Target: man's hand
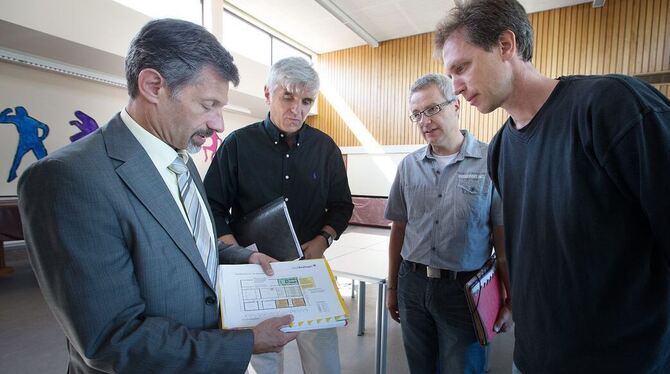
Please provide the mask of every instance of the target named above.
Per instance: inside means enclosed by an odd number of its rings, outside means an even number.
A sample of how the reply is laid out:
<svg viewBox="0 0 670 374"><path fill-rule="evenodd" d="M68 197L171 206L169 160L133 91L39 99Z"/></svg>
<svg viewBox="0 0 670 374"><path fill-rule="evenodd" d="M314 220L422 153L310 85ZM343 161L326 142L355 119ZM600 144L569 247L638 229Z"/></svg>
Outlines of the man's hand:
<svg viewBox="0 0 670 374"><path fill-rule="evenodd" d="M386 302L389 313L392 319L399 323L401 323L400 319L400 315L398 307L397 296L397 289L387 288L387 293Z"/></svg>
<svg viewBox="0 0 670 374"><path fill-rule="evenodd" d="M252 329L254 337L253 353L280 352L285 344L293 340L297 337L298 333L295 332L285 333L279 330L283 326L287 325L294 319L290 314L282 317L277 317L268 319L258 324Z"/></svg>
<svg viewBox="0 0 670 374"><path fill-rule="evenodd" d="M276 262L277 260L271 257L259 252L254 252L249 258L249 264L259 264L262 268L266 275L271 276L274 274L273 270L270 264L272 262Z"/></svg>
<svg viewBox="0 0 670 374"><path fill-rule="evenodd" d="M498 333L502 333L506 332L512 328L514 324L512 316L512 311L510 306L505 304L501 308L499 312L498 317L494 326L494 331Z"/></svg>
<svg viewBox="0 0 670 374"><path fill-rule="evenodd" d="M318 235L315 238L301 245L305 259L313 259L322 258L325 251L328 247L328 244L325 237Z"/></svg>

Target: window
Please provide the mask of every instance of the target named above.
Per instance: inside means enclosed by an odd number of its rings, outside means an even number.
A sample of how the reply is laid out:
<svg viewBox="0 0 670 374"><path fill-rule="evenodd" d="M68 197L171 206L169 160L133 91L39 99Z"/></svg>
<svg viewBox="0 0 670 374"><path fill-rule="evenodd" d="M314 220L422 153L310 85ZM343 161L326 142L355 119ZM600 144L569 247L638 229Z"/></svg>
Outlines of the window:
<svg viewBox="0 0 670 374"><path fill-rule="evenodd" d="M272 63L273 63L283 58L290 57L300 57L304 58L308 61L311 61L311 56L284 42L276 38L272 38Z"/></svg>
<svg viewBox="0 0 670 374"><path fill-rule="evenodd" d="M311 62L311 56L292 46L282 40L242 19L227 10L224 10L223 31L223 45L227 48L253 60L269 66L273 63L283 58L295 56L304 58Z"/></svg>
<svg viewBox="0 0 670 374"><path fill-rule="evenodd" d="M185 20L201 25L203 24L202 16L203 10L201 0L114 0L116 2L153 18L173 18Z"/></svg>
<svg viewBox="0 0 670 374"><path fill-rule="evenodd" d="M259 29L229 12L224 11L223 32L223 45L228 49L232 50L253 60L270 66L271 60L271 36L264 31Z"/></svg>

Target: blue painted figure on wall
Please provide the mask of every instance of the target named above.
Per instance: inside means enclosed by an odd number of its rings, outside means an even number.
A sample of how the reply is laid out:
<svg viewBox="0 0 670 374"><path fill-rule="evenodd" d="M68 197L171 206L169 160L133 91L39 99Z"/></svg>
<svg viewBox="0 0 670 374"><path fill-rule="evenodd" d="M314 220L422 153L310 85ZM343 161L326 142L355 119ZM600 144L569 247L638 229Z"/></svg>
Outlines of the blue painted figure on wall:
<svg viewBox="0 0 670 374"><path fill-rule="evenodd" d="M18 106L14 109L15 114L11 115L13 109L9 108L4 109L0 114L0 123L11 123L15 125L19 134L19 140L15 156L6 182L10 182L17 177L16 172L21 161L24 155L30 151L34 153L35 157L39 160L47 155L47 151L43 143L49 133L49 127L45 124L29 116L27 110L22 106ZM40 136L38 129L43 130Z"/></svg>
<svg viewBox="0 0 670 374"><path fill-rule="evenodd" d="M96 121L85 113L78 110L74 112L75 117L79 120L73 120L68 123L76 127L81 131L69 137L72 143L86 136L95 131L99 127Z"/></svg>

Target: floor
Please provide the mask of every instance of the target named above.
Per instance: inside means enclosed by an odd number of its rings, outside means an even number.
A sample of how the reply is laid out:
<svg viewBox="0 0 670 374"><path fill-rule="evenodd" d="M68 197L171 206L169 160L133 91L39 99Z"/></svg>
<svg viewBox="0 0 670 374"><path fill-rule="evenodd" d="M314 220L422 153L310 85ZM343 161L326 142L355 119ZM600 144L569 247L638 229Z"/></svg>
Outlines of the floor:
<svg viewBox="0 0 670 374"><path fill-rule="evenodd" d="M67 366L67 355L64 335L45 303L31 269L24 249L6 249L6 263L15 269L13 274L0 278L0 371L4 373L65 373ZM338 330L342 370L343 374L374 373L375 317L376 292L373 287L367 287L365 333L362 337L356 335L357 317L356 309L357 299L352 299L351 280L340 278L338 284L342 295L350 307L351 319L349 325ZM333 258L361 248L371 249L379 253L380 261L384 260L386 246L388 242L388 230L352 226L327 253L327 257ZM513 341L512 332L497 337L491 347L489 358L490 374L511 373ZM390 319L388 333L388 349L387 374L409 373L402 345L400 325ZM297 346L290 342L285 349L285 374L302 374Z"/></svg>

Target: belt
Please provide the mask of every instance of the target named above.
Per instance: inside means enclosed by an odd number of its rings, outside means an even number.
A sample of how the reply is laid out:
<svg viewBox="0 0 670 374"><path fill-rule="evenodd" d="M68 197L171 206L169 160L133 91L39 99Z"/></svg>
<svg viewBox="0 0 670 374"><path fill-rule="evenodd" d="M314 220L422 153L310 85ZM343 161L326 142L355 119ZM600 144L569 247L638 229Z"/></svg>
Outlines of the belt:
<svg viewBox="0 0 670 374"><path fill-rule="evenodd" d="M466 278L468 281L472 276L476 274L478 270L458 272L444 269L433 268L422 264L409 261L405 260L409 264L411 270L426 276L428 278L435 278L448 279L453 280Z"/></svg>

